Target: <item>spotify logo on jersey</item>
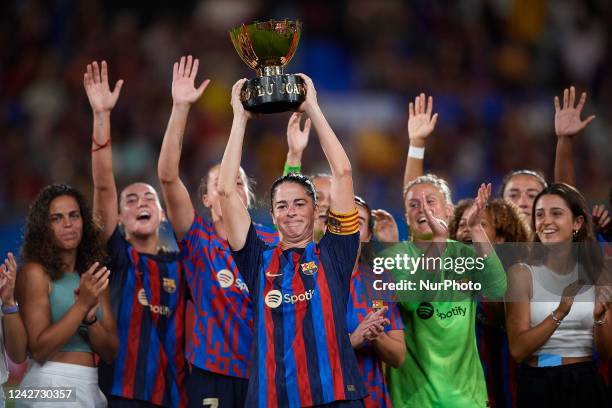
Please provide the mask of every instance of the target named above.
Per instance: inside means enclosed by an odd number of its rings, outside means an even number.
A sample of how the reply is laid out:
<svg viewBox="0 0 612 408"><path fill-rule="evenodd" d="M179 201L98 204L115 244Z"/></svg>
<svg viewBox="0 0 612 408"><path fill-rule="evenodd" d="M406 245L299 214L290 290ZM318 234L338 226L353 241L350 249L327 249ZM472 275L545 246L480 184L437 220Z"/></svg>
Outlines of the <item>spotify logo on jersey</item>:
<svg viewBox="0 0 612 408"><path fill-rule="evenodd" d="M232 272L226 269L223 269L216 274L216 277L219 283L222 288L227 288L231 286L234 282L234 276Z"/></svg>
<svg viewBox="0 0 612 408"><path fill-rule="evenodd" d="M432 304L427 302L421 302L416 310L417 316L422 319L426 320L432 317L434 313L434 308Z"/></svg>
<svg viewBox="0 0 612 408"><path fill-rule="evenodd" d="M276 308L281 305L282 301L282 295L281 291L277 290L270 290L266 295L264 300L266 305L271 308Z"/></svg>

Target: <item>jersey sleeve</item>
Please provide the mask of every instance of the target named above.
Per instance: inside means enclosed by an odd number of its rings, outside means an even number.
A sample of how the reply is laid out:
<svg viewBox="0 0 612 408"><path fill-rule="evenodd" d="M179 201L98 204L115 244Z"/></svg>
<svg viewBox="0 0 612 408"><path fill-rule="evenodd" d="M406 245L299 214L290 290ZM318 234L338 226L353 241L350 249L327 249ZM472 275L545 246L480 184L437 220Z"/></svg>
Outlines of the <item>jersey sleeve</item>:
<svg viewBox="0 0 612 408"><path fill-rule="evenodd" d="M232 250L232 254L237 267L240 272L246 281L250 293L255 293L255 287L260 266L262 259L262 254L266 244L258 237L256 229L253 223L251 223L244 246L243 248L237 251Z"/></svg>
<svg viewBox="0 0 612 408"><path fill-rule="evenodd" d="M340 281L342 285L348 288L350 284L350 280L359 250L359 232L348 234L337 234L329 230L320 241L319 246L322 254L328 257L324 267L328 273L332 273L334 277Z"/></svg>

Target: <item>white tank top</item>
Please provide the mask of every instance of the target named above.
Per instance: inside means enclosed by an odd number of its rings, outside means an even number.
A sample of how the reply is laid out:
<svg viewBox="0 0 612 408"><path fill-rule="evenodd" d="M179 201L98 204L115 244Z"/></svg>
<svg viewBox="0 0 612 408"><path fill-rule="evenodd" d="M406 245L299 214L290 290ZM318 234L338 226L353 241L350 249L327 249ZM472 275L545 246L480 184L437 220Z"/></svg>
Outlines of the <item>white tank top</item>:
<svg viewBox="0 0 612 408"><path fill-rule="evenodd" d="M552 354L564 357L592 357L593 339L593 314L595 295L595 287L584 285L575 297L570 312L563 320L559 326L545 344L533 354L535 355ZM578 272L576 267L570 274L561 275L554 272L542 265L537 266L527 265L531 272L532 280L533 295L530 304L531 315L530 322L531 327L536 326L549 316L558 306L564 288L578 279Z"/></svg>

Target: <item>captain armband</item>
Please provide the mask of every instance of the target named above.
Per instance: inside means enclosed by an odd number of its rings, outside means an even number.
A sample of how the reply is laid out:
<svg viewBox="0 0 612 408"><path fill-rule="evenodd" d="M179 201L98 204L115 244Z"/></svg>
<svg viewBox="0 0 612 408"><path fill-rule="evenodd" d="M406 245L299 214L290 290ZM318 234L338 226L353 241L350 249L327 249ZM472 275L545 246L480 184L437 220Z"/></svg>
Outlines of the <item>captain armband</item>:
<svg viewBox="0 0 612 408"><path fill-rule="evenodd" d="M355 209L347 213L341 213L329 210L328 214L327 227L328 231L334 234L343 235L347 235L355 233L359 231L359 224L358 211L355 207Z"/></svg>

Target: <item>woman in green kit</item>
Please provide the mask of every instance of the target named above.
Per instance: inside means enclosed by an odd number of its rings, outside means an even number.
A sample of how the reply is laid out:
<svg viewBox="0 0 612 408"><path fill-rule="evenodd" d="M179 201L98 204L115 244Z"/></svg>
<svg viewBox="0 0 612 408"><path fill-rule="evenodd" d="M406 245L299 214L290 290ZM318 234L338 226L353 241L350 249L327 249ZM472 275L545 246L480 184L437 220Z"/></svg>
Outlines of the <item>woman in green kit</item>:
<svg viewBox="0 0 612 408"><path fill-rule="evenodd" d="M478 355L475 332L476 295L482 295L488 298L502 298L507 286L504 270L479 220L490 196L491 185L481 185L473 206L467 210L467 222L473 241L473 248L448 239L448 223L453 211L450 190L446 181L430 174L417 178L406 186L404 193L407 220L412 236L412 242L403 242L386 251L385 256L391 257L398 253L417 260L438 259L443 266L435 272L421 268L415 271L396 269L394 275L396 281L404 280L414 281L417 288L422 289L421 282L454 282L475 289L470 291L443 290L439 291L425 290L408 293L399 293L400 309L406 327L405 334L407 353L404 365L397 369L390 368L387 373L393 407L487 407L487 391L482 368Z"/></svg>

